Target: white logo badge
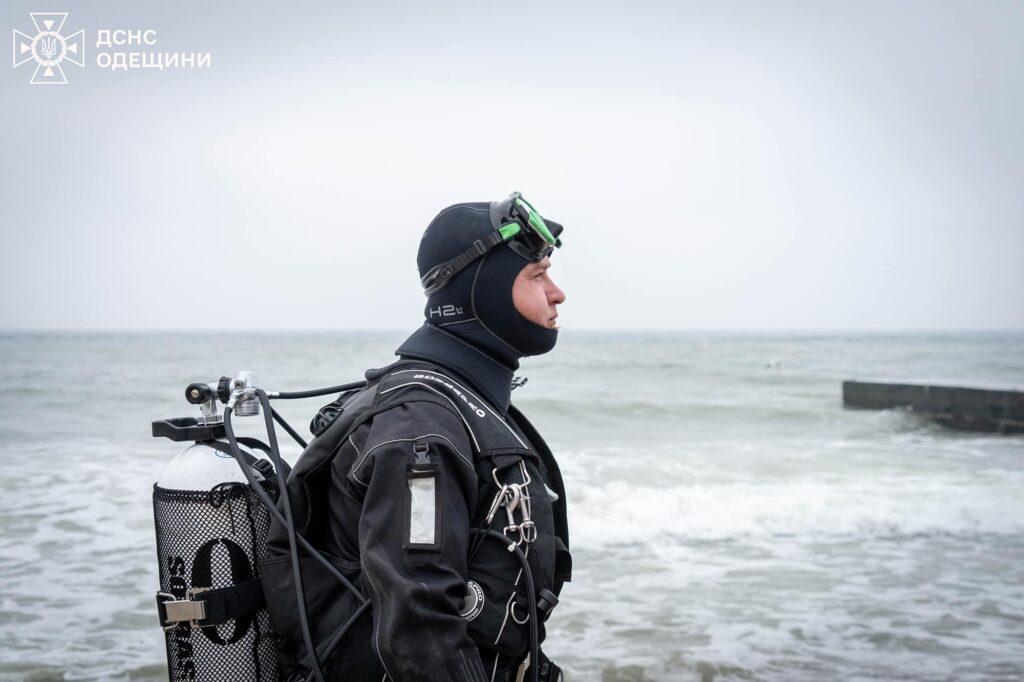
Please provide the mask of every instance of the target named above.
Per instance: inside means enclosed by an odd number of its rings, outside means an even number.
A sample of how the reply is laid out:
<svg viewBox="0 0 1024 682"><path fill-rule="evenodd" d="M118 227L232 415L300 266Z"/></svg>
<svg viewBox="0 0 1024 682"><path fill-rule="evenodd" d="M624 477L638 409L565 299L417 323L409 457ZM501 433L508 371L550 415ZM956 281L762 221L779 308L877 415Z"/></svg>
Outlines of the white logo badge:
<svg viewBox="0 0 1024 682"><path fill-rule="evenodd" d="M466 621L472 621L481 613L485 603L485 598L484 593L480 585L476 582L472 580L468 580L466 584L466 594L461 605L460 614Z"/></svg>
<svg viewBox="0 0 1024 682"><path fill-rule="evenodd" d="M85 49L84 29L66 37L60 33L68 14L67 12L32 12L30 15L37 32L34 38L15 29L13 33L13 67L17 67L30 60L35 60L37 66L29 83L33 84L64 84L68 82L61 65L65 60L84 68Z"/></svg>

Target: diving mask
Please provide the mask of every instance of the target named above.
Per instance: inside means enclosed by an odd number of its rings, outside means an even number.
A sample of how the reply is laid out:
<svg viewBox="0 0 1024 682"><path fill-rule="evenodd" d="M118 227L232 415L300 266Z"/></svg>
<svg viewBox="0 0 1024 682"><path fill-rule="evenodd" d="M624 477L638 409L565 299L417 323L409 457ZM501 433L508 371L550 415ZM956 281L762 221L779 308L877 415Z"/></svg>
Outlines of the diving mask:
<svg viewBox="0 0 1024 682"><path fill-rule="evenodd" d="M562 245L559 235L563 229L561 225L552 221L546 221L536 209L517 192L513 192L507 199L489 204L489 210L491 223L495 231L476 241L469 248L453 258L430 269L420 280L427 297L443 288L455 275L492 248L506 242L512 250L529 262L539 262Z"/></svg>

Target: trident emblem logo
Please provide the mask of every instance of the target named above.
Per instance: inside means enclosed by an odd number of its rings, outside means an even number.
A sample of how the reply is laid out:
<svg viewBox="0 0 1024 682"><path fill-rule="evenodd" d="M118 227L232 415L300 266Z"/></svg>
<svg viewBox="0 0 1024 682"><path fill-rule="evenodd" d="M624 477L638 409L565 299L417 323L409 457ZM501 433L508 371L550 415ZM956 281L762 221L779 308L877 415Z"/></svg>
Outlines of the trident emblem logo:
<svg viewBox="0 0 1024 682"><path fill-rule="evenodd" d="M34 59L37 65L30 84L64 84L68 82L61 65L65 60L84 68L84 29L66 37L62 36L60 32L68 13L52 12L31 12L30 16L38 33L33 37L25 34L15 29L13 44L13 68Z"/></svg>

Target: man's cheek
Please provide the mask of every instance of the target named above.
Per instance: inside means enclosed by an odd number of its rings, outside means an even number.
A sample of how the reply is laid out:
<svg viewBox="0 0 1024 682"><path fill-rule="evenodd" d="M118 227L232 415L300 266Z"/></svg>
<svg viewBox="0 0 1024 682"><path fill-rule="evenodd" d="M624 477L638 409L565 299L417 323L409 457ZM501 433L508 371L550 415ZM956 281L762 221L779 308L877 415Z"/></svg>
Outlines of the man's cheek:
<svg viewBox="0 0 1024 682"><path fill-rule="evenodd" d="M535 294L532 298L534 310L538 316L543 316L546 320L547 314L547 309L548 307L546 291L540 286L535 292Z"/></svg>

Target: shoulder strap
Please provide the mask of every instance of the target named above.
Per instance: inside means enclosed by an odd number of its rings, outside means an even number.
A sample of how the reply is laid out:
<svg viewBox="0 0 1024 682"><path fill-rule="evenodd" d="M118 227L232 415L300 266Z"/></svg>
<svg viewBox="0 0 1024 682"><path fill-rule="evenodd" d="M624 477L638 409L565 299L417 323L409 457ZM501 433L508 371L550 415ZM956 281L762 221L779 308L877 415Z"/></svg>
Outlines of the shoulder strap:
<svg viewBox="0 0 1024 682"><path fill-rule="evenodd" d="M487 456L495 452L528 451L528 446L486 400L447 370L431 363L419 361L412 366L408 365L397 367L381 380L379 396L381 404L392 406L410 399L415 394L417 399L426 399L431 396L460 416L470 437L474 451L479 455Z"/></svg>

